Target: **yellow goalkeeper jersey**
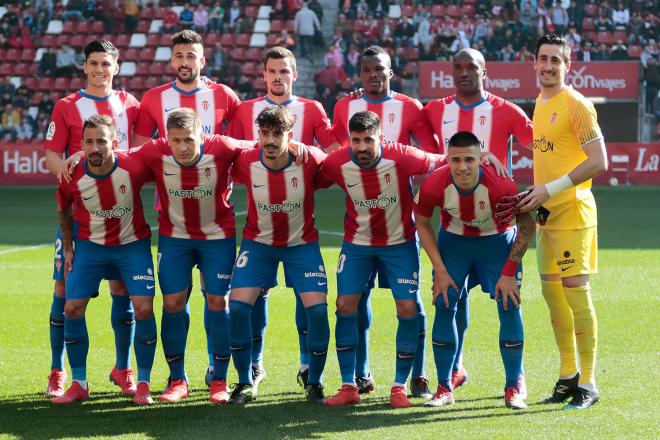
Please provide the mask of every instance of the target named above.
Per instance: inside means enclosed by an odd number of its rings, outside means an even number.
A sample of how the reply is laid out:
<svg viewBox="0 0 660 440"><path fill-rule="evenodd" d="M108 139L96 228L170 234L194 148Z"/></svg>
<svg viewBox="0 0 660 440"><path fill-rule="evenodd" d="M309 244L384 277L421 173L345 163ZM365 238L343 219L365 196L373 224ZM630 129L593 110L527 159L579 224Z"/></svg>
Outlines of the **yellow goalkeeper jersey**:
<svg viewBox="0 0 660 440"><path fill-rule="evenodd" d="M570 86L566 86L561 92L548 100L543 100L541 96L537 97L533 118L533 139L534 183L538 185L547 183L567 174L588 158L582 149L585 144L603 137L597 121L597 115L593 104ZM587 228L597 224L597 214L595 201L591 189L591 179L583 183L556 194L543 204L550 214L544 227L548 229L563 230L573 230Z"/></svg>

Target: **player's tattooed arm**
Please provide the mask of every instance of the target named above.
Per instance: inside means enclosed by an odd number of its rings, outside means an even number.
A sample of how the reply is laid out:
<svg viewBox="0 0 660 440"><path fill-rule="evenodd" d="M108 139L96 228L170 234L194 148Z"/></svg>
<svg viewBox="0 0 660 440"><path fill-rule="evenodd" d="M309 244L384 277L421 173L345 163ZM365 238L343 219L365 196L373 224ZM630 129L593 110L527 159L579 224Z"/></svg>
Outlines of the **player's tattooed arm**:
<svg viewBox="0 0 660 440"><path fill-rule="evenodd" d="M65 275L72 270L73 254L74 256L73 245L73 216L71 207L58 211L58 220L61 230L62 241L64 250L65 264Z"/></svg>
<svg viewBox="0 0 660 440"><path fill-rule="evenodd" d="M535 232L535 221L530 213L518 213L516 219L516 223L518 227L518 233L510 252L509 259L520 263L530 243Z"/></svg>

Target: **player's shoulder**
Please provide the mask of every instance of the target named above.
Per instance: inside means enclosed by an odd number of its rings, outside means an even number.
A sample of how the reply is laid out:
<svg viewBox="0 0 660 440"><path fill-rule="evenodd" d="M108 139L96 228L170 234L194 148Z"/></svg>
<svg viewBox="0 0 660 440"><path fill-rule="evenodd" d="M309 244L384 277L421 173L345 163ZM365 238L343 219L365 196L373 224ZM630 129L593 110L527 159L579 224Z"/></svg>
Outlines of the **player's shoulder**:
<svg viewBox="0 0 660 440"><path fill-rule="evenodd" d="M422 184L422 188L430 191L437 192L441 192L445 187L451 183L451 173L448 164L436 169L429 174L426 178Z"/></svg>
<svg viewBox="0 0 660 440"><path fill-rule="evenodd" d="M81 100L84 96L79 92L81 91L76 91L58 100L55 104L54 109L62 110L74 106L77 101Z"/></svg>
<svg viewBox="0 0 660 440"><path fill-rule="evenodd" d="M347 162L351 161L350 147L341 147L328 154L324 161L324 165L340 165Z"/></svg>
<svg viewBox="0 0 660 440"><path fill-rule="evenodd" d="M313 99L301 97L296 97L296 101L304 105L306 110L311 109L309 108L316 110L321 110L322 108L322 104L318 101Z"/></svg>
<svg viewBox="0 0 660 440"><path fill-rule="evenodd" d="M166 90L173 88L175 82L168 82L150 89L145 92L142 99L142 102L148 101L150 99L155 99Z"/></svg>
<svg viewBox="0 0 660 440"><path fill-rule="evenodd" d="M485 165L481 164L480 167L482 171L482 183L490 189L497 189L503 193L517 193L517 186L513 180L510 177L498 175L496 168L491 164Z"/></svg>
<svg viewBox="0 0 660 440"><path fill-rule="evenodd" d="M311 159L310 162L312 162L316 164L316 165L320 164L326 159L328 155L319 148L312 146L308 146L309 150L309 155Z"/></svg>
<svg viewBox="0 0 660 440"><path fill-rule="evenodd" d="M595 108L592 102L586 98L583 94L576 90L570 85L565 87L563 91L569 111L579 111L585 109L589 111L595 111Z"/></svg>
<svg viewBox="0 0 660 440"><path fill-rule="evenodd" d="M420 101L417 99L399 92L392 92L391 97L394 100L400 101L409 107L414 108L422 109L423 108Z"/></svg>
<svg viewBox="0 0 660 440"><path fill-rule="evenodd" d="M336 101L335 105L335 109L348 107L348 106L351 102L363 99L364 98L359 98L354 96L348 95L343 97Z"/></svg>
<svg viewBox="0 0 660 440"><path fill-rule="evenodd" d="M120 98L123 102L127 104L134 105L139 104L139 100L133 95L127 91L123 90L113 90L113 93Z"/></svg>
<svg viewBox="0 0 660 440"><path fill-rule="evenodd" d="M447 105L453 103L455 100L455 95L451 95L446 97L433 100L427 103L427 104L424 109L431 110L444 108Z"/></svg>

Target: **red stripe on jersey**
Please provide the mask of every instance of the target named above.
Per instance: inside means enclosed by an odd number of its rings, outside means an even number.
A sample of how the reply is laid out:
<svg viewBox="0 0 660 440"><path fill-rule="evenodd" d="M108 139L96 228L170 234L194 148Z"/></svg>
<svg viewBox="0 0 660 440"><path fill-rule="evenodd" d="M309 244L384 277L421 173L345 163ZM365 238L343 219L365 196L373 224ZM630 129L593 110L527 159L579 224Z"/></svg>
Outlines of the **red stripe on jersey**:
<svg viewBox="0 0 660 440"><path fill-rule="evenodd" d="M467 222L474 220L476 216L475 213L475 206L474 193L470 194L461 194L459 199L460 213L460 217L462 221ZM468 225L464 225L463 230L463 235L468 236L480 236L480 229L476 227Z"/></svg>
<svg viewBox="0 0 660 440"><path fill-rule="evenodd" d="M287 190L285 180L285 176L283 172L268 172L268 182L269 202L272 204L282 203L282 200L287 200ZM280 211L278 212L273 212L270 214L273 227L273 243L287 243L289 240L289 224L288 220L289 216L284 212Z"/></svg>
<svg viewBox="0 0 660 440"><path fill-rule="evenodd" d="M381 191L378 173L370 172L367 170L361 169L361 176L362 184L364 188L364 192L367 199L376 199L380 196ZM385 212L383 209L375 208L369 208L370 218L369 220L371 231L384 231L387 236L387 226ZM381 240L372 233L371 242L372 245L382 245Z"/></svg>
<svg viewBox="0 0 660 440"><path fill-rule="evenodd" d="M102 210L112 210L117 202L114 192L113 186L105 184L105 182L101 180L96 180L96 186ZM120 226L120 219L114 218L104 218L105 230L105 246L111 246L120 244L119 238Z"/></svg>

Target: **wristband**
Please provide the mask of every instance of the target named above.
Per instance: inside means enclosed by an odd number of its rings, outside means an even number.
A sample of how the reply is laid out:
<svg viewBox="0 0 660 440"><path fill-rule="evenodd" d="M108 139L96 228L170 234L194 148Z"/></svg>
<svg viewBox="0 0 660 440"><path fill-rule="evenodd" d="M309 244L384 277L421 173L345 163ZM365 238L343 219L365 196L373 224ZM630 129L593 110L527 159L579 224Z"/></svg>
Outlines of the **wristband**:
<svg viewBox="0 0 660 440"><path fill-rule="evenodd" d="M572 187L574 184L570 177L568 175L564 175L564 176L552 181L545 184L546 189L550 197L554 196L556 194Z"/></svg>
<svg viewBox="0 0 660 440"><path fill-rule="evenodd" d="M501 272L501 275L506 276L513 277L518 269L519 263L510 259L507 259Z"/></svg>

